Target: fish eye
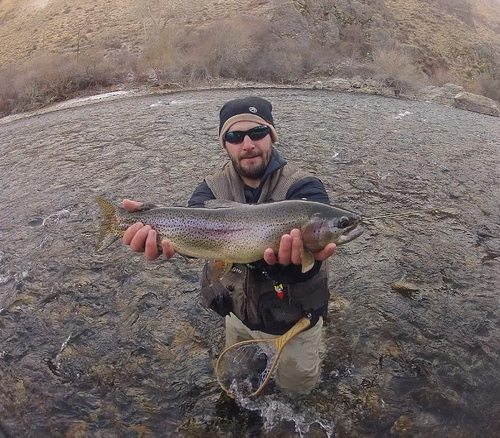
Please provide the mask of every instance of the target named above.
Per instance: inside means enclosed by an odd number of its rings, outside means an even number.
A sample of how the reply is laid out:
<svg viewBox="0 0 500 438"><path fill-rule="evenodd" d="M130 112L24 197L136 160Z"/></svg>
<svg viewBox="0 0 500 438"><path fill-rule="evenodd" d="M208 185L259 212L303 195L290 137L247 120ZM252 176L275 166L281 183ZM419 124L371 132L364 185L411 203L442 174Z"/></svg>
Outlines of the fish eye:
<svg viewBox="0 0 500 438"><path fill-rule="evenodd" d="M350 221L348 217L344 216L340 218L338 224L339 228L343 229L349 227L350 223Z"/></svg>

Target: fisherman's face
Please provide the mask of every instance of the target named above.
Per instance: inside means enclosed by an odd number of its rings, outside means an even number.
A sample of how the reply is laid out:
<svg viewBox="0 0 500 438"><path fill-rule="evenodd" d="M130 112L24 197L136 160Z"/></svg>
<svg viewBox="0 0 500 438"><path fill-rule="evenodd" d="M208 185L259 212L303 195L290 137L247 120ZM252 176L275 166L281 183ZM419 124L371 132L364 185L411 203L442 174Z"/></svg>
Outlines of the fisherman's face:
<svg viewBox="0 0 500 438"><path fill-rule="evenodd" d="M225 146L229 156L236 170L246 183L250 180L254 182L260 180L264 173L271 158L272 152L272 142L271 135L269 134L259 140L252 140L247 134L241 143L237 144L233 144L225 141ZM232 125L228 131L245 131L261 125L255 122L240 121Z"/></svg>

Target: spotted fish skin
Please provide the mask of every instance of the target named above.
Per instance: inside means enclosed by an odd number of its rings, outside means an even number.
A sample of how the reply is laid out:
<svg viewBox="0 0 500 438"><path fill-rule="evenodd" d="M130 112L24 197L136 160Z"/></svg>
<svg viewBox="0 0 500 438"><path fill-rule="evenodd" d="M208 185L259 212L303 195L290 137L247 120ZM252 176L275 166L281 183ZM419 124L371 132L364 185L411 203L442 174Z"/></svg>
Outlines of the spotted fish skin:
<svg viewBox="0 0 500 438"><path fill-rule="evenodd" d="M120 207L115 207L104 198L97 198L101 209L101 230L98 246L99 251L124 235L125 229L139 221L157 231L159 248L162 240L167 239L178 253L192 257L225 261L231 263L249 263L261 259L265 250L270 247L277 252L282 235L289 233L294 228L301 229L305 255L321 250L329 243L343 244L359 236L363 230L357 226L361 219L359 215L342 209L311 201L293 200L253 205L232 203L229 207L214 208L154 207L144 211L130 212Z"/></svg>

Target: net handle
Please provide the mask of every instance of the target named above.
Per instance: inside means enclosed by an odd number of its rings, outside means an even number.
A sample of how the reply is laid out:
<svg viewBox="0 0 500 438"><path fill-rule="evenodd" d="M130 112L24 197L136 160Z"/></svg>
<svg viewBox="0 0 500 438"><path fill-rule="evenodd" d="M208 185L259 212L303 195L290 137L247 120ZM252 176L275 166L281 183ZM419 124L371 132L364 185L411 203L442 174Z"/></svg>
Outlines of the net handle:
<svg viewBox="0 0 500 438"><path fill-rule="evenodd" d="M299 320L293 327L284 334L278 338L274 339L275 344L280 353L286 343L290 341L294 337L298 334L306 329L310 326L311 322L309 318L304 317Z"/></svg>

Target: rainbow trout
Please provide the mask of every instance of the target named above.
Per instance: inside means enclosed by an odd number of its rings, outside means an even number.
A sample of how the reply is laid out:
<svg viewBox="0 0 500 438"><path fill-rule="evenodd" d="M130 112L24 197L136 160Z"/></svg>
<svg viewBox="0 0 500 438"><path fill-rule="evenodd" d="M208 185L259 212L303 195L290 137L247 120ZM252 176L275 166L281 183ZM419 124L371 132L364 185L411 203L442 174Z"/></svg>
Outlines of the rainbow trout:
<svg viewBox="0 0 500 438"><path fill-rule="evenodd" d="M299 200L291 200L255 205L232 203L216 208L154 207L150 208L146 206L138 211L130 212L120 207L115 207L104 198L97 198L101 211L101 226L98 247L100 251L122 236L128 227L137 222L149 225L157 232L159 249L163 239L167 239L178 253L192 257L223 261L227 263L250 263L263 258L264 251L268 248L278 250L282 235L296 228L301 230L303 242L302 259L302 271L307 272L314 264L313 253L321 250L329 243L344 244L361 235L364 230L358 226L362 218L351 212L321 203ZM215 203L208 202L209 207Z"/></svg>

